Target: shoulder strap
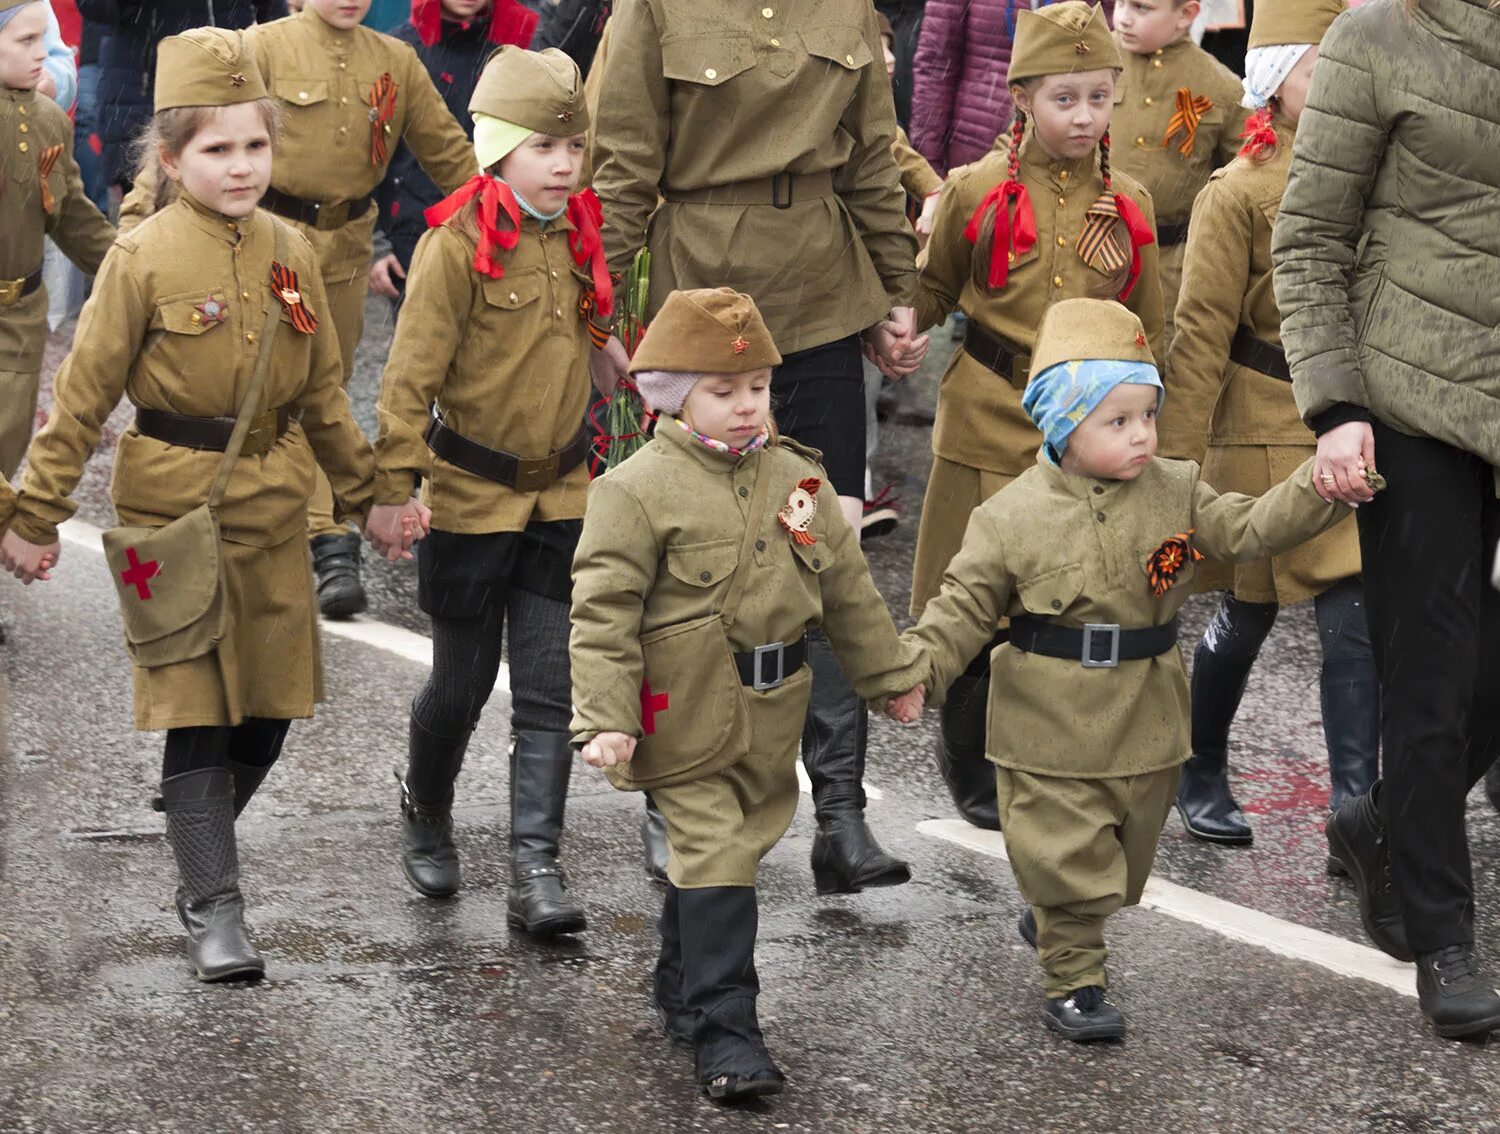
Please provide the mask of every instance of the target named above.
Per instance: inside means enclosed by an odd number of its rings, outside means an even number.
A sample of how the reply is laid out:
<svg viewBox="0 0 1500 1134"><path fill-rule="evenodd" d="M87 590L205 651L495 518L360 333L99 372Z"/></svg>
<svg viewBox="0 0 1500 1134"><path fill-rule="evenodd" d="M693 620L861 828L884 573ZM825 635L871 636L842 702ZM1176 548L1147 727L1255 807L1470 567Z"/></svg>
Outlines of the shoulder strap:
<svg viewBox="0 0 1500 1134"><path fill-rule="evenodd" d="M217 508L225 493L229 479L261 401L280 323L278 315L279 301L268 280L266 288L260 347L252 377L238 412L235 426L219 467L207 503L211 510ZM273 217L271 221L274 235L273 256L275 262L282 262L286 256L286 237L281 223Z"/></svg>
<svg viewBox="0 0 1500 1134"><path fill-rule="evenodd" d="M739 552L739 557L720 614L726 628L734 624L738 606L746 586L755 543L763 523L772 472L768 466L767 449L763 448L760 452L757 461L756 481L748 511L745 533Z"/></svg>

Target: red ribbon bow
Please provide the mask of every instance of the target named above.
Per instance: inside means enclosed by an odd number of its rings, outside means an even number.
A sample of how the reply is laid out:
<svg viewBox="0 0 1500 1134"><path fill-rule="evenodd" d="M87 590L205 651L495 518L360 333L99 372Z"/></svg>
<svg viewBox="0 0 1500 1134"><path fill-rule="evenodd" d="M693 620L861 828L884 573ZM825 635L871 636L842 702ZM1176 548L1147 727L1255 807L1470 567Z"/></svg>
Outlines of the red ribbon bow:
<svg viewBox="0 0 1500 1134"><path fill-rule="evenodd" d="M1263 107L1246 119L1244 132L1239 137L1245 142L1239 152L1240 156L1258 158L1266 151L1275 147L1279 141L1273 124L1273 116L1269 107Z"/></svg>
<svg viewBox="0 0 1500 1134"><path fill-rule="evenodd" d="M371 109L369 115L372 128L371 164L375 167L384 166L389 158L386 139L388 123L394 118L398 86L389 73L385 73L374 84L366 100Z"/></svg>
<svg viewBox="0 0 1500 1134"><path fill-rule="evenodd" d="M569 197L566 216L576 229L569 237L570 250L577 265L589 264L595 299L593 306L605 317L613 313L613 285L604 254L601 235L602 207L596 194L591 188Z"/></svg>
<svg viewBox="0 0 1500 1134"><path fill-rule="evenodd" d="M972 245L978 243L984 215L991 206L996 210L987 283L990 288L1003 289L1007 284L1009 261L1014 256L1023 255L1036 245L1037 228L1033 209L1026 188L1016 179L1008 179L987 193L969 220L964 232L965 237ZM1015 201L1015 214L1011 218L1010 201Z"/></svg>
<svg viewBox="0 0 1500 1134"><path fill-rule="evenodd" d="M1143 213L1131 198L1122 193L1116 193L1114 197L1121 221L1125 224L1131 247L1131 262L1126 284L1119 294L1119 300L1123 303L1127 301L1141 273L1141 247L1156 243L1156 236L1152 224L1147 221Z"/></svg>
<svg viewBox="0 0 1500 1134"><path fill-rule="evenodd" d="M473 266L476 271L493 279L503 278L504 267L494 256L495 249L513 250L518 242L520 225L520 208L508 184L481 172L437 204L425 210L424 216L429 226L436 227L452 217L475 196L480 197L476 215L479 235ZM508 231L499 228L499 217L502 209L512 223Z"/></svg>

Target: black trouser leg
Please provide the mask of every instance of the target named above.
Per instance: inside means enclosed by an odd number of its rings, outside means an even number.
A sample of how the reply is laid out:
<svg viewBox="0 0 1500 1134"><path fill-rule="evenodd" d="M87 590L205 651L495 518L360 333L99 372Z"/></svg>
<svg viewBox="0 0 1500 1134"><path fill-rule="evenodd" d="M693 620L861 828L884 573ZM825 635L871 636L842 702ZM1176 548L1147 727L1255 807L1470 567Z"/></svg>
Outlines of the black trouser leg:
<svg viewBox="0 0 1500 1134"><path fill-rule="evenodd" d="M1322 652L1320 691L1330 775L1330 809L1336 809L1348 800L1369 791L1379 774L1380 695L1379 681L1370 644L1361 583L1357 577L1343 580L1314 598Z"/></svg>
<svg viewBox="0 0 1500 1134"><path fill-rule="evenodd" d="M247 718L231 730L228 753L228 766L234 781L234 814L238 817L255 793L279 758L291 722L285 719L263 718Z"/></svg>
<svg viewBox="0 0 1500 1134"><path fill-rule="evenodd" d="M1228 845L1244 845L1252 842L1252 831L1230 790L1227 764L1229 732L1259 650L1274 624L1279 609L1276 604L1242 602L1226 591L1195 652L1191 689L1191 755L1183 768L1176 806L1190 835L1203 840Z"/></svg>
<svg viewBox="0 0 1500 1134"><path fill-rule="evenodd" d="M683 996L683 959L680 922L680 891L668 882L659 924L660 951L653 975L653 1002L667 1037L676 1043L686 1046L693 1044L694 1021L685 1004Z"/></svg>
<svg viewBox="0 0 1500 1134"><path fill-rule="evenodd" d="M990 654L1008 638L1008 631L1001 631L971 662L951 686L939 711L940 732L936 750L938 767L958 811L965 820L979 828L1000 830L994 768L986 756Z"/></svg>
<svg viewBox="0 0 1500 1134"><path fill-rule="evenodd" d="M1411 948L1420 955L1473 940L1473 887L1464 813L1467 793L1495 757L1495 703L1500 697L1500 595L1487 585L1500 523L1492 468L1480 458L1442 443L1397 432L1376 421L1374 427L1377 459L1389 487L1357 511L1371 640L1381 680L1384 778L1380 800L1389 840L1391 868Z"/></svg>

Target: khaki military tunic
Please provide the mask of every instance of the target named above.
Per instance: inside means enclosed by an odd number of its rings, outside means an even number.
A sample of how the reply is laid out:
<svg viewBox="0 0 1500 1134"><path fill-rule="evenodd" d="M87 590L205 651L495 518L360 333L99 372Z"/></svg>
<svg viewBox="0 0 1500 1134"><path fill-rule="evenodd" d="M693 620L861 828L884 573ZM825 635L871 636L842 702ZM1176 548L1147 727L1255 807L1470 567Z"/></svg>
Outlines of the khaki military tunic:
<svg viewBox="0 0 1500 1134"><path fill-rule="evenodd" d="M1085 262L1075 249L1088 209L1105 189L1096 156L1073 162L1052 162L1029 134L1019 152L1019 176L1030 196L1039 235L1034 247L1010 263L1007 287L997 292L977 285L972 246L962 232L985 195L1007 178L1008 144L1002 140L990 155L952 174L944 188L921 267L918 328L937 326L959 307L987 331L1029 350L1045 309L1058 300L1079 297L1116 299L1126 283L1126 269L1107 274ZM911 603L915 615L937 591L945 568L959 547L971 510L1031 466L1042 438L1020 406L1026 374L1008 382L960 348L955 351L941 382L932 442L934 458L920 521ZM1162 313L1155 244L1141 248L1141 274L1126 304L1140 318L1155 356L1161 358ZM1126 174L1114 174L1114 188L1137 202L1148 221L1154 220L1151 196Z"/></svg>
<svg viewBox="0 0 1500 1134"><path fill-rule="evenodd" d="M933 193L941 189L943 181L930 164L911 144L906 131L898 126L893 151L900 175L901 186L909 196L920 202Z"/></svg>
<svg viewBox="0 0 1500 1134"><path fill-rule="evenodd" d="M1280 319L1272 284L1271 238L1292 155L1294 130L1284 119L1277 123L1278 146L1264 162L1242 157L1215 173L1198 198L1191 225L1178 332L1169 351L1167 390L1158 429L1162 454L1203 461L1203 478L1219 490L1260 494L1283 479L1315 452L1315 438L1298 413L1291 384L1229 360L1230 343L1240 325L1265 342L1280 344ZM1360 572L1360 551L1352 514L1333 530L1271 559L1235 565L1202 565L1198 572L1199 590L1231 589L1243 601L1287 604L1303 601Z"/></svg>
<svg viewBox="0 0 1500 1134"><path fill-rule="evenodd" d="M605 246L611 271L624 272L643 244L652 250L651 308L654 313L672 289L730 286L753 296L782 354L824 345L863 330L882 319L891 307L910 304L915 291L915 237L905 219L905 200L892 151L897 127L873 9L866 0L769 0L763 5L704 4L698 0L623 0L612 15L594 138L594 185L604 206ZM782 173L810 179L793 188L789 208L772 206L769 179Z"/></svg>
<svg viewBox="0 0 1500 1134"><path fill-rule="evenodd" d="M1157 840L1175 795L1179 765L1189 754L1189 690L1179 650L1109 668L1085 668L1077 661L1024 652L1007 643L992 652L986 754L996 764L999 813L1018 886L1037 914L1039 957L1047 973L1047 996L1061 996L1081 986L1106 984L1103 920L1123 905L1138 902L1154 860ZM927 685L936 700L990 638L1001 616L1034 615L1076 627L1095 622L1136 629L1169 622L1192 591L1192 565L1158 598L1149 585L1146 562L1165 539L1194 529L1193 545L1218 558L1243 561L1281 552L1338 522L1346 509L1323 502L1312 486L1312 461L1260 498L1214 492L1192 462L1153 460L1133 482L1071 476L1041 459L1032 468L974 511L961 550L948 567L941 592L903 639L921 643L931 662Z"/></svg>
<svg viewBox="0 0 1500 1134"><path fill-rule="evenodd" d="M1115 105L1111 120L1113 166L1131 175L1151 193L1159 226L1186 224L1196 197L1215 168L1225 165L1236 157L1246 112L1240 106L1243 89L1237 76L1187 36L1147 55L1130 52L1115 37L1125 66L1116 84ZM1181 241L1160 248L1159 260L1164 306L1165 343L1170 347L1186 244ZM1180 130L1168 137L1183 89L1191 100L1202 98L1211 104L1201 112L1189 153L1181 152L1187 135Z"/></svg>
<svg viewBox="0 0 1500 1134"><path fill-rule="evenodd" d="M606 730L642 737L642 635L711 614L720 609L738 558L757 477L773 476L750 573L728 641L736 652L775 642L793 642L808 629L822 626L854 688L866 699L907 691L916 683L916 649L899 645L888 611L871 579L856 536L843 517L835 494L808 451L787 442L739 457L711 450L664 417L654 440L632 458L593 482L575 564L570 648L575 714L571 728L579 744ZM676 886L755 885L756 865L786 831L799 798L795 769L811 679L806 665L779 687L763 692L744 689L750 704L749 756L723 770L675 787L652 788L652 797L666 818L671 852L669 875ZM808 546L795 543L774 515L805 477L822 478ZM692 705L672 703L669 689L666 712L693 712Z"/></svg>
<svg viewBox="0 0 1500 1134"><path fill-rule="evenodd" d="M83 273L93 276L114 240L115 230L87 198L73 157L73 128L66 114L49 99L29 92L0 87L0 477L12 477L22 460L36 414L40 372L47 333L48 296L45 286L19 298L20 283L43 265L44 236L50 236ZM53 201L50 213L44 207L40 167L45 160L51 167L45 181ZM6 289L17 292L13 300Z"/></svg>
<svg viewBox="0 0 1500 1134"><path fill-rule="evenodd" d="M320 322L318 332L302 334L282 309L261 411L291 406L301 415L267 453L240 456L217 514L223 541L228 622L226 636L216 653L175 665L135 670L136 724L141 729L234 724L246 717L308 717L321 694L318 643L303 519L317 466L325 468L345 509L359 515L369 508L373 483L374 457L349 412L335 337L327 332L325 298L313 249L288 225L286 257L307 307ZM69 499L105 421L123 395L136 406L195 416L233 417L250 382L263 336L265 292L270 287L276 219L262 211L234 222L184 197L119 239L104 263L78 324L74 347L57 375L52 416L32 444L12 530L33 543L49 543L76 506ZM122 524L162 526L205 502L223 454L166 444L131 429L119 439L110 494Z"/></svg>
<svg viewBox="0 0 1500 1134"><path fill-rule="evenodd" d="M411 497L417 476L424 478L423 500L432 510L435 528L467 534L522 530L530 522L575 519L583 515L589 477L587 461L541 491L521 492L464 470L435 456L423 438L435 403L448 426L472 441L528 459L540 459L567 446L581 427L590 395L588 329L579 304L589 284L575 265L567 244L574 226L563 216L545 226L523 214L519 243L503 257L504 275L498 279L485 278L474 269L475 242L456 220L425 232L417 245L379 399L377 503L399 504Z"/></svg>

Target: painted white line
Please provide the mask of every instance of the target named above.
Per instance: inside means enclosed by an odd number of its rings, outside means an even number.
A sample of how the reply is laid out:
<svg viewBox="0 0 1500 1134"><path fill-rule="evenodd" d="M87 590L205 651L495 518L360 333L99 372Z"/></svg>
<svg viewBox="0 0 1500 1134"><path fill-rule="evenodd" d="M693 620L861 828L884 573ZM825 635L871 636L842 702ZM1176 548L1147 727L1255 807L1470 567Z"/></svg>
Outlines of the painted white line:
<svg viewBox="0 0 1500 1134"><path fill-rule="evenodd" d="M1411 998L1416 996L1413 966L1397 961L1373 948L1287 921L1154 877L1148 883L1140 905L1239 941L1259 947L1286 958L1316 965L1342 976L1366 980ZM1004 839L999 832L978 829L961 820L929 820L917 824L918 833L942 839L986 855L1009 861Z"/></svg>

